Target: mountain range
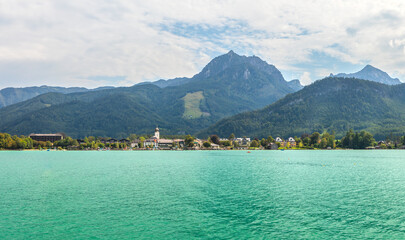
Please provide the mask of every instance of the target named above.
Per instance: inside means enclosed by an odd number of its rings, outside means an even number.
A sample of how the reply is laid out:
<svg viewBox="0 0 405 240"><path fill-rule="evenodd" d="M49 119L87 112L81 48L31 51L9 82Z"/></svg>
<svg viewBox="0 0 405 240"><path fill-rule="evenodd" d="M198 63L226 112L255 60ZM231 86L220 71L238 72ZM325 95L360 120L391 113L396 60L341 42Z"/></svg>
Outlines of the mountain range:
<svg viewBox="0 0 405 240"><path fill-rule="evenodd" d="M40 95L31 99L0 109L0 132L7 132L13 134L28 134L34 132L44 133L53 132L64 132L73 137L82 137L90 135L115 137L126 136L130 133L150 133L158 125L163 134L175 134L194 133L207 127L224 117L231 116L241 112L258 109L276 101L286 95L295 91L285 79L277 68L254 56L248 57L239 55L231 51L226 54L215 58L197 74L191 78L180 78L168 81L166 85L156 86L158 84L139 84L132 87L125 87L95 91L78 92L67 94L53 92Z"/></svg>
<svg viewBox="0 0 405 240"><path fill-rule="evenodd" d="M71 93L79 92L96 91L106 89L110 89L114 87L102 87L94 89L89 89L81 87L71 87L69 88L48 86L44 85L45 86L36 87L14 88L5 88L0 91L0 108L20 102L24 101L45 93L53 92L66 94Z"/></svg>
<svg viewBox="0 0 405 240"><path fill-rule="evenodd" d="M157 125L165 135L186 134L197 134L202 138L214 133L224 138L233 132L238 136L265 137L269 135L285 137L299 135L316 131L335 131L338 137L343 135L349 129L369 131L381 138L391 133L404 135L405 105L405 85L382 71L369 65L357 73L332 75L305 87L300 84L299 80L286 81L278 69L255 56L245 57L231 51L215 58L198 73L191 78L179 78L140 83L131 87L104 87L96 89L50 87L46 86L26 88L8 88L0 91L0 120L0 132L16 134L63 132L73 137L96 136L125 137L130 133L150 134Z"/></svg>
<svg viewBox="0 0 405 240"><path fill-rule="evenodd" d="M390 77L387 73L381 70L370 65L366 65L363 69L355 73L348 74L344 73L340 73L336 75L331 74L330 77L354 78L368 80L381 83L390 85L394 85L401 84L401 82L398 78L394 78Z"/></svg>
<svg viewBox="0 0 405 240"><path fill-rule="evenodd" d="M245 136L266 137L270 135L283 137L300 136L304 133L335 131L338 137L342 137L347 130L352 129L357 131L365 130L375 134L376 139L383 139L391 133L399 135L405 135L405 84L395 85L388 85L360 79L330 77L318 81L293 94L289 94L284 98L262 109L239 114L222 120L197 135L205 137L211 134L216 134L220 136L228 136L232 133L238 136Z"/></svg>

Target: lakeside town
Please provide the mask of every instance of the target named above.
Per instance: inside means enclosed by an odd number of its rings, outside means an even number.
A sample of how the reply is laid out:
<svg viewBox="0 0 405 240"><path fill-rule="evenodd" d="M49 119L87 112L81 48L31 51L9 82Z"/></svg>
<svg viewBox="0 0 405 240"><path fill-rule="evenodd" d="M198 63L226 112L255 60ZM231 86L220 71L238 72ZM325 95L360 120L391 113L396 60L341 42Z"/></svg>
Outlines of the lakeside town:
<svg viewBox="0 0 405 240"><path fill-rule="evenodd" d="M330 150L335 149L405 149L405 136L390 136L384 141L376 141L370 133L363 131L360 132L348 131L344 137L339 140L335 139L335 134L326 132L321 134L317 132L310 134L303 134L299 137L289 137L285 139L280 137L256 138L252 139L247 137L236 137L233 133L227 138L221 138L216 135L212 135L207 139L200 139L189 135L182 137L161 137L159 128L156 128L153 136L138 136L132 133L128 138L120 139L90 136L83 139L73 139L62 133L44 134L31 134L28 136L12 136L6 133L0 133L0 150L31 150L35 149L40 150L272 150L326 149Z"/></svg>

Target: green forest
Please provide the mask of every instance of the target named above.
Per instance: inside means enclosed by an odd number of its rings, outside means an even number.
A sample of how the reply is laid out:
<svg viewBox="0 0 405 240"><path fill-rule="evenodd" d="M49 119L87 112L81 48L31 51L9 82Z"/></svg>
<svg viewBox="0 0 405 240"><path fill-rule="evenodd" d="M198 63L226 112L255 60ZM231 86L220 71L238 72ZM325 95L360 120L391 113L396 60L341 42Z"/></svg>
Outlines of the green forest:
<svg viewBox="0 0 405 240"><path fill-rule="evenodd" d="M314 132L335 131L337 137L341 138L351 129L358 131L367 131L373 134L376 139L381 140L391 134L400 136L405 134L405 84L390 86L365 80L338 78L327 78L318 81L306 87L302 90L288 95L284 98L260 110L242 113L222 120L207 129L200 132L198 136L204 137L212 133L222 136L227 136L231 133L241 136L254 136L265 137L270 133L274 136L289 137Z"/></svg>

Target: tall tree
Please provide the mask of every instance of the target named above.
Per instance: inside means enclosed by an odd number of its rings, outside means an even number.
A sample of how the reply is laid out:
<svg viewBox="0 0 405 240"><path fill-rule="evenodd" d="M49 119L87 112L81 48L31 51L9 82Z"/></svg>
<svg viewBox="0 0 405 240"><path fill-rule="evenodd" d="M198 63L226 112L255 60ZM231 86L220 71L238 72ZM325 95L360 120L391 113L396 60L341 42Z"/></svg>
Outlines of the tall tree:
<svg viewBox="0 0 405 240"><path fill-rule="evenodd" d="M235 136L233 132L229 137L228 139L231 141L233 141L235 138Z"/></svg>
<svg viewBox="0 0 405 240"><path fill-rule="evenodd" d="M194 145L194 137L190 136L192 135L187 135L185 138L185 145L188 147L193 147Z"/></svg>
<svg viewBox="0 0 405 240"><path fill-rule="evenodd" d="M310 146L311 142L311 139L309 137L305 137L303 140L303 145L306 146Z"/></svg>
<svg viewBox="0 0 405 240"><path fill-rule="evenodd" d="M257 140L253 140L250 145L250 147L256 148L259 147L259 142Z"/></svg>
<svg viewBox="0 0 405 240"><path fill-rule="evenodd" d="M204 147L206 148L210 148L211 147L211 143L207 141L206 140L203 144Z"/></svg>
<svg viewBox="0 0 405 240"><path fill-rule="evenodd" d="M262 147L266 147L267 145L267 140L263 138L260 140L260 144Z"/></svg>
<svg viewBox="0 0 405 240"><path fill-rule="evenodd" d="M140 137L139 140L139 147L142 148L144 147L145 138L144 137Z"/></svg>
<svg viewBox="0 0 405 240"><path fill-rule="evenodd" d="M210 138L212 143L217 144L219 145L220 143L220 138L216 135L211 135Z"/></svg>
<svg viewBox="0 0 405 240"><path fill-rule="evenodd" d="M311 141L311 144L318 144L318 143L320 140L320 133L316 132L314 132L310 137Z"/></svg>
<svg viewBox="0 0 405 240"><path fill-rule="evenodd" d="M269 143L273 143L274 142L274 138L272 136L268 136L267 141Z"/></svg>

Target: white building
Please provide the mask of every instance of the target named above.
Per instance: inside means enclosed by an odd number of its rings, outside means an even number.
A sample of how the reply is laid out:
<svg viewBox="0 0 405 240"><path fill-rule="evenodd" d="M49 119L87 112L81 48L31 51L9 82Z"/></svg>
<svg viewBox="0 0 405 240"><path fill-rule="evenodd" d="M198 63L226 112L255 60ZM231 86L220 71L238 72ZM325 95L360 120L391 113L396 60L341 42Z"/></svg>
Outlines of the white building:
<svg viewBox="0 0 405 240"><path fill-rule="evenodd" d="M249 138L236 138L235 141L241 146L249 146L251 142L251 139Z"/></svg>
<svg viewBox="0 0 405 240"><path fill-rule="evenodd" d="M152 147L156 149L169 150L175 148L180 148L184 147L184 139L161 139L160 136L159 128L157 127L155 130L154 136L148 139L146 139L144 143L145 147Z"/></svg>
<svg viewBox="0 0 405 240"><path fill-rule="evenodd" d="M145 147L151 147L158 148L158 145L160 137L159 129L157 126L155 130L154 136L148 139L146 139L144 143Z"/></svg>

